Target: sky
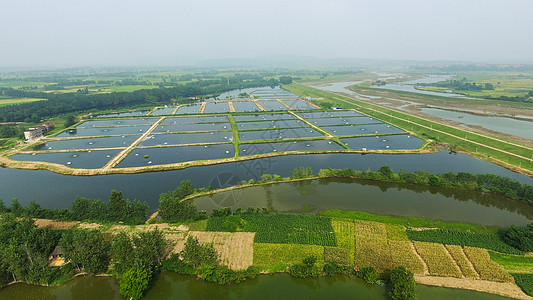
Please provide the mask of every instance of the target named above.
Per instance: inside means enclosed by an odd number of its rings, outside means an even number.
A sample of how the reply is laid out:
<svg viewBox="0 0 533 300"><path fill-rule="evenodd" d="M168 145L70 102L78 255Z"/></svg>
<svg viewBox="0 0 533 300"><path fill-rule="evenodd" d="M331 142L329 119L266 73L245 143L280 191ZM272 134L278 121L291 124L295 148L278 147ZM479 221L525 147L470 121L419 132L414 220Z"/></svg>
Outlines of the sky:
<svg viewBox="0 0 533 300"><path fill-rule="evenodd" d="M497 63L533 63L533 0L386 0L268 0L85 0L1 0L0 5L0 67L33 66L71 67L82 66L192 65L202 60L256 58L274 55L297 55L322 58L347 58L440 61L444 60Z"/></svg>

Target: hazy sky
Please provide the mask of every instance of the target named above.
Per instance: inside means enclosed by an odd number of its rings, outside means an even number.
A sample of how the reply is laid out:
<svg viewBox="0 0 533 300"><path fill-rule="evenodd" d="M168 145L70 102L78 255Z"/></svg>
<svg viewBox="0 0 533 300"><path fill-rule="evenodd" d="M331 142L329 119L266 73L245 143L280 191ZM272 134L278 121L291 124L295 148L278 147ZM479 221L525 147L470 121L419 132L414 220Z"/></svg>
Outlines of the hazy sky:
<svg viewBox="0 0 533 300"><path fill-rule="evenodd" d="M359 58L482 61L492 62L533 62L533 0L463 0L459 1L421 0L358 1L354 0L176 0L152 0L148 1L124 0L0 0L0 67L15 66L67 66L176 64L200 59L249 58L275 54L301 55L328 58L350 57Z"/></svg>

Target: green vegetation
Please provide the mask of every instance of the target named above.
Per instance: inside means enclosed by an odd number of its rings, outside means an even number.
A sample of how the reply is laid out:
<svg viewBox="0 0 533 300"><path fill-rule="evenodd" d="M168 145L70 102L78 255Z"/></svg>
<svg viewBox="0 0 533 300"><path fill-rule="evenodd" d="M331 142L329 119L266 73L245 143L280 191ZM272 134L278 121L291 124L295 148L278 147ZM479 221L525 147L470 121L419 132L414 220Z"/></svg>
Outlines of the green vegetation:
<svg viewBox="0 0 533 300"><path fill-rule="evenodd" d="M324 253L324 247L316 245L288 244L278 244L258 243L254 243L254 256L253 260L255 265L266 268L272 271L285 271L287 266L301 262L305 258L312 255L316 257L319 263L323 261Z"/></svg>
<svg viewBox="0 0 533 300"><path fill-rule="evenodd" d="M319 268L314 264L317 262L317 258L315 256L311 255L303 259L301 263L296 264L292 265L289 269L289 273L294 277L304 278L309 277L318 277L319 275Z"/></svg>
<svg viewBox="0 0 533 300"><path fill-rule="evenodd" d="M498 234L490 233L480 233L457 230L449 229L421 230L416 230L408 229L407 232L409 239L416 241L420 241L453 245L476 247L483 248L499 252L511 254L523 254L523 252L510 246L504 242Z"/></svg>
<svg viewBox="0 0 533 300"><path fill-rule="evenodd" d="M532 296L533 296L533 274L513 273L512 274L513 278L514 277L516 283L527 295Z"/></svg>
<svg viewBox="0 0 533 300"><path fill-rule="evenodd" d="M533 224L529 224L528 226L512 226L507 230L503 236L503 240L508 244L512 246L525 252L533 252Z"/></svg>
<svg viewBox="0 0 533 300"><path fill-rule="evenodd" d="M58 245L64 250L64 257L66 261L70 261L73 266L89 274L98 274L105 273L109 267L110 259L109 251L110 243L99 230L71 230L63 233Z"/></svg>
<svg viewBox="0 0 533 300"><path fill-rule="evenodd" d="M197 238L189 236L185 244L184 249L180 254L184 262L192 267L197 268L203 265L215 265L217 260L217 254L213 247L213 243L209 244L200 245Z"/></svg>
<svg viewBox="0 0 533 300"><path fill-rule="evenodd" d="M529 256L523 256L503 254L497 252L489 251L489 253L491 260L497 263L503 267L508 271L512 272L527 273L533 273L533 257Z"/></svg>
<svg viewBox="0 0 533 300"><path fill-rule="evenodd" d="M180 182L180 186L176 190L167 192L160 195L159 204L159 215L163 220L168 221L174 222L179 221L183 221L194 218L194 217L199 215L196 207L193 202L187 201L180 201L184 198L194 193L195 191L190 180L187 180Z"/></svg>
<svg viewBox="0 0 533 300"><path fill-rule="evenodd" d="M403 266L398 266L392 270L390 274L390 281L392 289L389 295L393 300L414 300L418 299L416 291L416 283L414 278L414 274Z"/></svg>
<svg viewBox="0 0 533 300"><path fill-rule="evenodd" d="M227 220L237 218L239 222L243 224L239 231L256 232L255 243L286 243L305 244L327 246L336 246L337 244L331 223L331 219L327 217L312 216L308 215L284 214L239 213L233 216L217 217L209 217L207 225L206 231L227 231Z"/></svg>

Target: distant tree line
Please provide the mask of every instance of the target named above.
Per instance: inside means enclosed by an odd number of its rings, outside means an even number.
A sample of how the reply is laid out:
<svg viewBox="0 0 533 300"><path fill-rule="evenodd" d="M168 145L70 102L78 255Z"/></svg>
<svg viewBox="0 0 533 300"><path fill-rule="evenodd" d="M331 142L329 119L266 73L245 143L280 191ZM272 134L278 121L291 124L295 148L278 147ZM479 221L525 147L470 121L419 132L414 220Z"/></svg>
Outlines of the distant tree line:
<svg viewBox="0 0 533 300"><path fill-rule="evenodd" d="M426 85L439 87L448 88L461 91L473 91L490 90L494 90L494 86L490 83L481 83L479 84L475 82L470 83L466 82L466 78L461 79L463 80L449 80L447 81L428 84L418 84L421 85Z"/></svg>
<svg viewBox="0 0 533 300"><path fill-rule="evenodd" d="M174 99L179 99L182 104L194 101L187 98L216 94L231 90L245 88L264 86L274 86L280 83L275 79L256 79L247 81L236 78L230 78L230 84L221 79L201 81L197 81L170 88L161 87L157 89L145 89L132 92L116 92L104 94L64 93L59 94L27 91L9 88L0 88L0 95L12 97L18 97L43 98L48 100L10 105L0 107L0 121L6 122L39 120L45 118L67 113L79 112L94 109L103 109L144 104L153 105L169 102Z"/></svg>

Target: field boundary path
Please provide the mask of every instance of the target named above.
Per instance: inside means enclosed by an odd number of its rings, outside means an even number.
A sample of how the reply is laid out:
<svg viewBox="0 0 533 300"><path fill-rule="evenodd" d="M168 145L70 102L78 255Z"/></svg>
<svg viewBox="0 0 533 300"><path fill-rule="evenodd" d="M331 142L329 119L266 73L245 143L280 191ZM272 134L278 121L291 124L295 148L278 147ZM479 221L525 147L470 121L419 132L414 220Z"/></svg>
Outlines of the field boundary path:
<svg viewBox="0 0 533 300"><path fill-rule="evenodd" d="M161 117L158 121L153 124L147 131L125 149L118 154L105 165L102 169L101 174L103 174L107 173L110 169L114 167L126 156L140 143L163 121L166 117Z"/></svg>

